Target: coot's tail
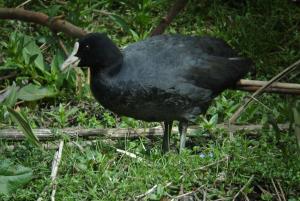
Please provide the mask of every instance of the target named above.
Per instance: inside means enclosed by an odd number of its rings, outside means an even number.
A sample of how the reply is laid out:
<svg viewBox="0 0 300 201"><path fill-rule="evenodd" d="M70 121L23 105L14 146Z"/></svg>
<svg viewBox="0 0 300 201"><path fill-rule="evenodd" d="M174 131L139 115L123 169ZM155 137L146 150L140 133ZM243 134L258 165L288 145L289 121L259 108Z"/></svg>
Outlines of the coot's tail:
<svg viewBox="0 0 300 201"><path fill-rule="evenodd" d="M236 76L236 79L240 79L246 75L246 74L250 72L251 74L251 76L255 76L256 72L256 69L252 60L247 58L239 57L230 57L232 58L228 58L228 59L233 66L234 70L235 71L234 76Z"/></svg>

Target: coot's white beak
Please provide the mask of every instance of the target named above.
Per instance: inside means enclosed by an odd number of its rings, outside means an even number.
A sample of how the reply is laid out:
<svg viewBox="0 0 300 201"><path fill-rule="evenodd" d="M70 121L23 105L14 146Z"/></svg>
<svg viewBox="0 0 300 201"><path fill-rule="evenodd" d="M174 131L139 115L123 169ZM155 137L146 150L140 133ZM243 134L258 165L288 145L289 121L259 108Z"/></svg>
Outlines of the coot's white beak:
<svg viewBox="0 0 300 201"><path fill-rule="evenodd" d="M72 65L76 67L80 61L79 57L75 56L77 53L79 48L79 44L77 41L74 46L74 48L72 52L69 56L64 62L61 66L61 71L63 71L70 65Z"/></svg>

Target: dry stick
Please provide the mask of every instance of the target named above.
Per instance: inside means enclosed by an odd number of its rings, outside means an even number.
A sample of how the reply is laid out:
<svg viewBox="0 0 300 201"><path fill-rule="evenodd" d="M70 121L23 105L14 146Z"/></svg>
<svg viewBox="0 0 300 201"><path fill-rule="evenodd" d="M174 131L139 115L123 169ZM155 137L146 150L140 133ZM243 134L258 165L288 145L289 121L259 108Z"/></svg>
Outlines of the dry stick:
<svg viewBox="0 0 300 201"><path fill-rule="evenodd" d="M51 201L55 201L55 197L57 186L56 182L56 178L58 170L58 167L60 163L62 155L62 153L64 142L65 141L61 140L59 146L58 151L55 153L54 158L52 165L51 178L52 190L51 197Z"/></svg>
<svg viewBox="0 0 300 201"><path fill-rule="evenodd" d="M140 157L135 154L124 150L118 149L116 149L116 151L130 157L135 159L139 162L143 161L143 158Z"/></svg>
<svg viewBox="0 0 300 201"><path fill-rule="evenodd" d="M43 13L25 10L20 8L0 8L0 19L11 19L34 23L46 26L55 32L62 32L72 37L79 38L80 38L87 34L85 31L78 27L64 20L58 19L54 19Z"/></svg>
<svg viewBox="0 0 300 201"><path fill-rule="evenodd" d="M250 201L250 200L247 195L247 193L246 195L243 191L242 193L244 196L246 201Z"/></svg>
<svg viewBox="0 0 300 201"><path fill-rule="evenodd" d="M137 199L140 199L148 195L149 194L150 194L156 190L157 186L158 185L154 185L151 189L148 190L143 194L136 196Z"/></svg>
<svg viewBox="0 0 300 201"><path fill-rule="evenodd" d="M199 191L205 186L203 185L201 186L195 190L182 194L172 198L171 201L174 201L179 199L180 198L184 197L188 195L194 194Z"/></svg>
<svg viewBox="0 0 300 201"><path fill-rule="evenodd" d="M60 38L58 38L58 40L59 44L65 55L66 56L70 55L69 54L67 49L64 44ZM57 37L59 37L58 35Z"/></svg>
<svg viewBox="0 0 300 201"><path fill-rule="evenodd" d="M277 179L276 181L277 183L282 196L283 200L286 201L285 194L283 190L279 181Z"/></svg>
<svg viewBox="0 0 300 201"><path fill-rule="evenodd" d="M239 195L242 191L243 192L246 187L251 183L254 178L254 175L252 175L247 182L238 192L235 196L234 195L233 201L236 200L236 199Z"/></svg>
<svg viewBox="0 0 300 201"><path fill-rule="evenodd" d="M252 95L252 97L254 97L260 94L273 83L279 80L283 77L297 68L300 63L300 60L298 60L298 61L294 63L288 67L280 73L274 77L264 85L261 87L256 91ZM232 116L229 121L230 124L232 124L236 121L239 116L246 108L252 100L251 98L247 98L245 102Z"/></svg>
<svg viewBox="0 0 300 201"><path fill-rule="evenodd" d="M17 6L16 8L24 7L25 5L32 1L33 0L28 0L24 2Z"/></svg>
<svg viewBox="0 0 300 201"><path fill-rule="evenodd" d="M157 186L158 185L154 185L153 187L148 190L144 193L135 197L136 199L140 199L143 198L152 193L156 190ZM171 185L173 183L171 182L168 183L164 186L165 188Z"/></svg>
<svg viewBox="0 0 300 201"><path fill-rule="evenodd" d="M272 85L265 89L265 92L276 93L289 94L296 95L300 95L300 84L292 83L287 83L274 82ZM261 87L267 84L268 83L267 81L251 80L242 79L237 82L236 89L245 91L254 92L258 90Z"/></svg>
<svg viewBox="0 0 300 201"><path fill-rule="evenodd" d="M224 158L209 164L195 169L191 170L192 171L204 170L207 169L207 168L215 165L228 160L230 158L228 156L224 157Z"/></svg>
<svg viewBox="0 0 300 201"><path fill-rule="evenodd" d="M266 84L267 84L267 81L254 80L240 79L237 84L237 86L243 86L241 87L252 86L256 86L261 87ZM296 89L300 90L300 84L292 83L288 83L274 82L269 88L279 88Z"/></svg>
<svg viewBox="0 0 300 201"><path fill-rule="evenodd" d="M299 96L300 94L300 90L298 89L294 89L278 88L268 88L263 92L271 93L284 94L297 95ZM238 86L236 89L238 90L250 92L254 92L258 90L261 87L255 86Z"/></svg>
<svg viewBox="0 0 300 201"><path fill-rule="evenodd" d="M174 4L170 9L168 12L167 16L164 17L161 21L159 25L151 32L150 36L158 35L163 33L167 27L177 15L185 6L188 2L188 0L177 0Z"/></svg>
<svg viewBox="0 0 300 201"><path fill-rule="evenodd" d="M93 129L69 128L58 130L74 140L78 137L88 139L93 139L97 137L101 137L113 139L117 139L127 137L127 138L150 137L148 138L155 137L159 137L163 136L163 129L160 127L155 127L151 128L146 128L148 129L140 128L115 128L107 129L103 128ZM25 140L24 134L17 129L0 129L0 139L3 140L16 141L20 141ZM243 130L251 131L258 130L262 129L263 125L230 125L230 126L223 124L217 124L215 128L226 130L232 132ZM57 135L50 129L33 129L33 131L37 137L41 141L47 141L56 140L61 137ZM192 126L188 128L188 136L192 137L194 134L201 127ZM282 130L286 130L289 128L289 124L278 124L279 128ZM174 133L178 132L178 128L176 127L172 128L172 130Z"/></svg>
<svg viewBox="0 0 300 201"><path fill-rule="evenodd" d="M279 201L282 201L280 194L273 179L272 177L271 181L274 188Z"/></svg>

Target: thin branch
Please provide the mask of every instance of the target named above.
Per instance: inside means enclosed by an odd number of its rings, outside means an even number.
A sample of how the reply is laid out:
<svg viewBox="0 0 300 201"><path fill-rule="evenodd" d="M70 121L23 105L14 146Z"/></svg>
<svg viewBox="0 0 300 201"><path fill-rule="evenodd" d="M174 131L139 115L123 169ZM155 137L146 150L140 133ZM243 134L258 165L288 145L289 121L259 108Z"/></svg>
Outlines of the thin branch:
<svg viewBox="0 0 300 201"><path fill-rule="evenodd" d="M147 138L155 137L159 137L163 136L163 129L160 127L155 127L151 128L146 128L148 129L140 128L117 128L107 129L103 128L93 129L69 128L61 129L60 132L63 133L72 139L81 138L90 139L94 139L100 137L104 138L117 139L126 137L128 138L149 137ZM21 141L25 139L24 135L17 129L0 129L0 140L17 141ZM226 130L230 132L234 132L244 130L252 131L261 129L263 125L230 125L230 126L223 124L217 124L215 128ZM60 136L58 136L50 129L33 129L34 133L40 141L47 141L56 140L60 138ZM193 137L195 132L199 131L199 127L195 126L188 127L188 136ZM290 126L287 124L280 124L278 125L281 130L287 130ZM175 133L178 132L178 128L174 127L171 131Z"/></svg>
<svg viewBox="0 0 300 201"><path fill-rule="evenodd" d="M277 183L283 199L283 201L286 201L285 194L283 190L279 181L277 179L276 181Z"/></svg>
<svg viewBox="0 0 300 201"><path fill-rule="evenodd" d="M55 201L55 196L57 187L56 180L58 169L58 167L60 163L62 155L62 153L64 142L65 141L61 140L59 146L58 151L55 153L54 158L52 164L51 178L52 190L51 197L51 201Z"/></svg>
<svg viewBox="0 0 300 201"><path fill-rule="evenodd" d="M300 63L300 60L297 61L288 67L280 73L275 76L269 81L252 94L252 97L255 97L261 94L264 90L270 86L275 82L279 80L285 76L289 73L290 73L295 70L296 70ZM254 99L248 98L243 105L239 108L238 109L232 116L229 121L229 123L233 124L237 119L240 115L246 108L251 102Z"/></svg>
<svg viewBox="0 0 300 201"><path fill-rule="evenodd" d="M265 92L274 93L289 94L296 95L300 95L300 84L294 83L289 83L273 82L269 87L265 89ZM236 89L244 91L254 92L258 90L260 88L268 83L267 81L251 80L242 79L237 82Z"/></svg>
<svg viewBox="0 0 300 201"><path fill-rule="evenodd" d="M247 182L238 192L238 194L237 192L233 199L233 201L237 199L236 198L240 195L239 194L244 191L247 186L251 183L254 178L254 175L252 175Z"/></svg>
<svg viewBox="0 0 300 201"><path fill-rule="evenodd" d="M116 151L130 157L135 159L139 162L143 161L143 158L140 157L135 154L124 150L118 149L116 149Z"/></svg>
<svg viewBox="0 0 300 201"><path fill-rule="evenodd" d="M282 201L280 194L273 179L272 177L271 181L274 188L279 201Z"/></svg>
<svg viewBox="0 0 300 201"><path fill-rule="evenodd" d="M25 10L20 8L0 8L0 19L7 19L18 20L26 22L30 22L46 26L55 32L62 32L72 37L79 38L87 34L85 31L78 27L64 20L55 18L52 18L47 15L43 13Z"/></svg>
<svg viewBox="0 0 300 201"><path fill-rule="evenodd" d="M25 6L27 4L31 2L33 0L28 0L24 2L17 6L16 8L20 8Z"/></svg>
<svg viewBox="0 0 300 201"><path fill-rule="evenodd" d="M192 171L204 170L212 166L219 164L219 163L227 161L229 158L227 155L225 158L224 156L224 158L209 164L195 169L191 170Z"/></svg>
<svg viewBox="0 0 300 201"><path fill-rule="evenodd" d="M182 198L192 194L194 194L199 191L205 186L203 185L201 186L195 190L182 194L172 198L171 201L174 201L180 199L178 198Z"/></svg>
<svg viewBox="0 0 300 201"><path fill-rule="evenodd" d="M173 20L178 14L186 5L188 2L188 0L177 0L174 4L170 9L168 12L167 16L164 17L161 21L159 25L154 29L150 35L151 36L158 35L163 33L167 27Z"/></svg>
<svg viewBox="0 0 300 201"><path fill-rule="evenodd" d="M148 195L149 194L150 194L156 190L157 186L158 185L154 185L153 187L148 190L144 193L135 197L138 199L140 199Z"/></svg>

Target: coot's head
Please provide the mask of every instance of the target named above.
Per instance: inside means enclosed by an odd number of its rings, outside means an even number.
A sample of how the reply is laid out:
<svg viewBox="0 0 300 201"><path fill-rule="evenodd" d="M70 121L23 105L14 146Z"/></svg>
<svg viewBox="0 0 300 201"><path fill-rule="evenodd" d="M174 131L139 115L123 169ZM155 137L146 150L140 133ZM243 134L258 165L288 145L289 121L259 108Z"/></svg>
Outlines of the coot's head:
<svg viewBox="0 0 300 201"><path fill-rule="evenodd" d="M75 43L74 48L71 54L66 61L62 64L61 68L62 70L66 69L69 65L74 64L72 65L80 67L103 68L108 67L113 65L122 61L122 55L120 51L116 45L108 38L106 34L102 33L92 33L88 34Z"/></svg>

